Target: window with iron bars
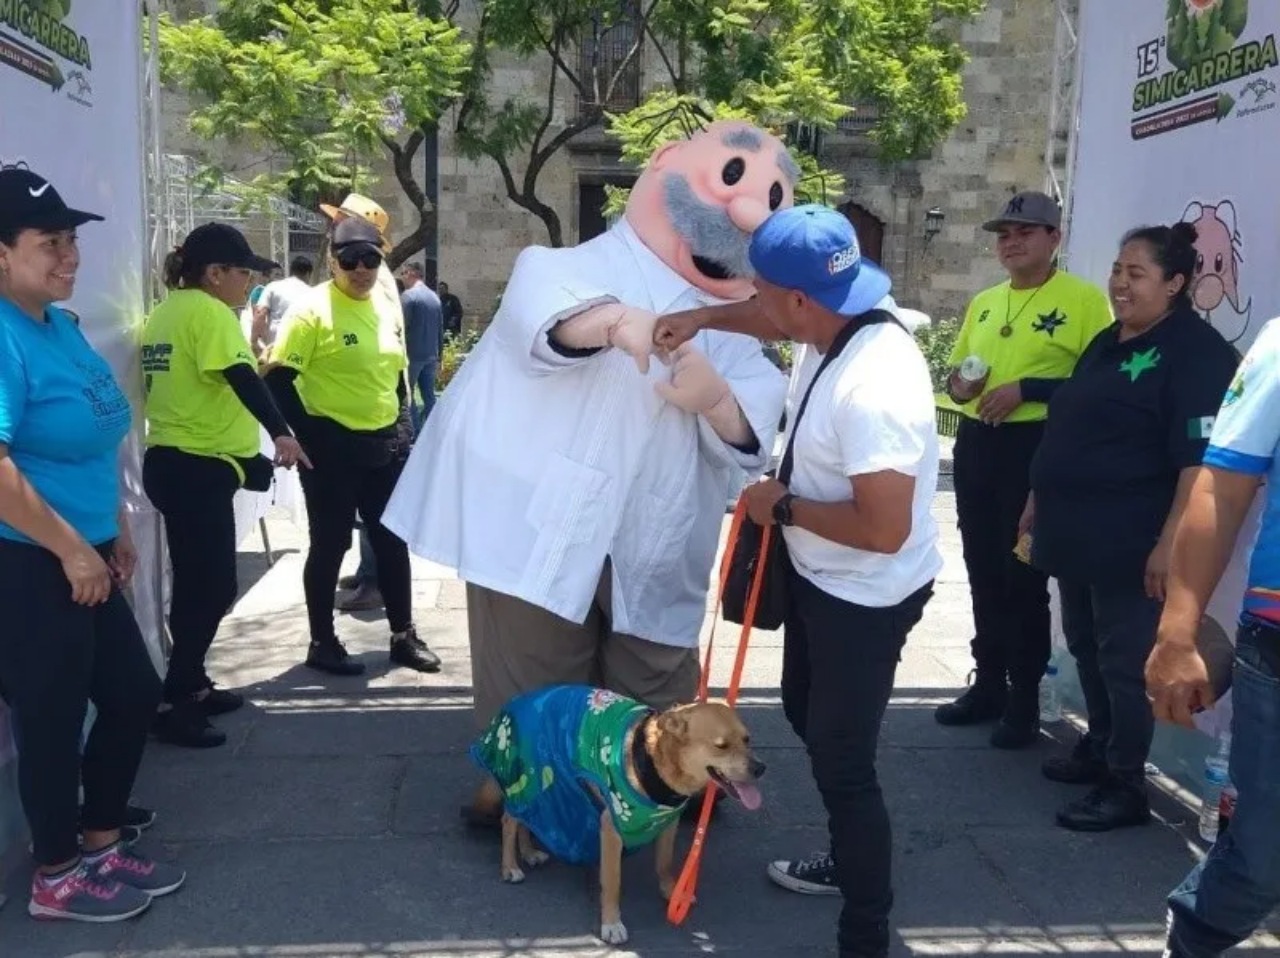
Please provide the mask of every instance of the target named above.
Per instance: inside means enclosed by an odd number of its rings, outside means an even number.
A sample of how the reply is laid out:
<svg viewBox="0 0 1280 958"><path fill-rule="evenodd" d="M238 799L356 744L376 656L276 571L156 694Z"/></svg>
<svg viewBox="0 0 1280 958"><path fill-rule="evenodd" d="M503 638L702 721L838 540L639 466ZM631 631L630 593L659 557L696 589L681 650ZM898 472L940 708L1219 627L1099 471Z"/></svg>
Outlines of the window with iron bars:
<svg viewBox="0 0 1280 958"><path fill-rule="evenodd" d="M836 122L836 130L840 133L847 135L858 135L865 134L877 124L880 118L880 112L877 105L868 102L848 104L854 109Z"/></svg>
<svg viewBox="0 0 1280 958"><path fill-rule="evenodd" d="M619 69L640 36L642 21L638 0L623 0L619 14L608 24L597 14L594 25L585 31L578 44L578 75L585 92L575 97L577 113L580 117L590 108L600 106L611 112L620 112L632 109L639 105L641 97L641 50L636 54L619 74ZM618 73L612 92L608 96L608 86Z"/></svg>

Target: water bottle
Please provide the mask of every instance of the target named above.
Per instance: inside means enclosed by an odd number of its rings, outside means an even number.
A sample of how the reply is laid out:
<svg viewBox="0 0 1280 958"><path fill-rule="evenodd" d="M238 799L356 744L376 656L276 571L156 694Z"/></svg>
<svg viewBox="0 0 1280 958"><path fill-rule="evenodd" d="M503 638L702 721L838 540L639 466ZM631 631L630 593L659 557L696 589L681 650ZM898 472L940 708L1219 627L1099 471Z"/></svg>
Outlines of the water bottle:
<svg viewBox="0 0 1280 958"><path fill-rule="evenodd" d="M1219 831L1220 806L1224 789L1229 788L1229 757L1231 737L1229 733L1223 733L1219 739L1219 747L1217 753L1205 759L1205 777L1199 821L1199 834L1207 843L1216 841Z"/></svg>
<svg viewBox="0 0 1280 958"><path fill-rule="evenodd" d="M1062 708L1059 684L1059 672L1056 662L1051 660L1047 666L1044 677L1040 685L1039 696L1040 722L1047 724L1056 723L1062 719Z"/></svg>

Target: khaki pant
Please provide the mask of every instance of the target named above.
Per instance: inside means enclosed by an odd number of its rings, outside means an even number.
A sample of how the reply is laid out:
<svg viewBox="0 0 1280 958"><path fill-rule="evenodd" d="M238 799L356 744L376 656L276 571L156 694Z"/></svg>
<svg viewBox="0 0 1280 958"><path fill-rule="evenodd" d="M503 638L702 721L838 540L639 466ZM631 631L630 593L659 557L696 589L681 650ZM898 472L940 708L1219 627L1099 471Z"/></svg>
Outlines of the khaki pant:
<svg viewBox="0 0 1280 958"><path fill-rule="evenodd" d="M701 673L697 649L664 645L611 630L611 567L606 564L594 601L584 623L579 625L523 600L469 583L466 587L469 631L477 728L484 729L503 704L516 695L554 684L586 684L606 688L661 710L695 700Z"/></svg>

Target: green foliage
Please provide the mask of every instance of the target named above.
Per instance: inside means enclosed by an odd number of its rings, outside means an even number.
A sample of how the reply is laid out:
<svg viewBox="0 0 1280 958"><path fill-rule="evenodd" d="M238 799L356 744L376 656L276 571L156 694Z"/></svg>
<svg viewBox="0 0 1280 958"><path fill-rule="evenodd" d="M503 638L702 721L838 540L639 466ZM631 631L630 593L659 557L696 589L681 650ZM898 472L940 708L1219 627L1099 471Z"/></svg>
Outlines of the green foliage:
<svg viewBox="0 0 1280 958"><path fill-rule="evenodd" d="M438 390L443 390L453 378L468 353L473 349L479 338L481 330L476 328L465 328L460 334L446 333L444 344L437 373L436 386Z"/></svg>
<svg viewBox="0 0 1280 958"><path fill-rule="evenodd" d="M961 323L956 317L919 328L915 335L918 344L927 361L935 390L945 392L946 383L952 368L950 357L960 330Z"/></svg>
<svg viewBox="0 0 1280 958"><path fill-rule="evenodd" d="M960 73L967 58L954 37L954 24L979 13L985 0L904 0L891 4L878 0L735 0L709 5L688 1L658 5L652 31L659 36L676 36L698 52L685 74L672 70L671 87L654 91L640 107L623 116L610 116L610 131L622 142L624 158L640 164L661 142L686 134L691 119L746 118L779 134L794 122L829 131L858 102L876 106L879 116L869 133L883 161L922 156L965 116ZM835 171L823 169L812 153L790 146L805 175L797 199L834 202L843 192L843 181ZM623 191L611 191L609 211L616 211L625 200Z"/></svg>
<svg viewBox="0 0 1280 958"><path fill-rule="evenodd" d="M249 185L260 195L293 193L314 198L334 197L367 181L370 161L380 154L390 154L403 188L423 215L429 206L406 161L420 147L424 131L461 92L470 49L457 28L445 20L422 15L409 0L223 0L216 14L180 23L165 15L160 24L161 80L194 95L195 107L190 119L191 130L204 139L246 143L271 155L271 165L254 176ZM403 256L421 249L420 242Z"/></svg>

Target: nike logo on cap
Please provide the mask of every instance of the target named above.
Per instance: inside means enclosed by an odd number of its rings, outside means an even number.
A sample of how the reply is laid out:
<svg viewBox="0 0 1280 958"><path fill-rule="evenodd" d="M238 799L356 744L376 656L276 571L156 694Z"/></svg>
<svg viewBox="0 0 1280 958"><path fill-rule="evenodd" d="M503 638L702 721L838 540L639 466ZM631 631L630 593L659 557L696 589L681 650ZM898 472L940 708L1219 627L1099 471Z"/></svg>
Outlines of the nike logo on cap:
<svg viewBox="0 0 1280 958"><path fill-rule="evenodd" d="M50 186L49 182L45 182L39 189L33 187L29 187L28 192L32 198L40 198Z"/></svg>

